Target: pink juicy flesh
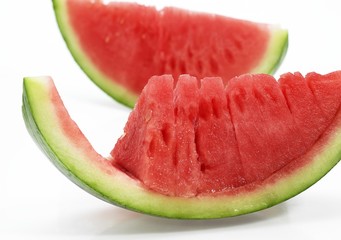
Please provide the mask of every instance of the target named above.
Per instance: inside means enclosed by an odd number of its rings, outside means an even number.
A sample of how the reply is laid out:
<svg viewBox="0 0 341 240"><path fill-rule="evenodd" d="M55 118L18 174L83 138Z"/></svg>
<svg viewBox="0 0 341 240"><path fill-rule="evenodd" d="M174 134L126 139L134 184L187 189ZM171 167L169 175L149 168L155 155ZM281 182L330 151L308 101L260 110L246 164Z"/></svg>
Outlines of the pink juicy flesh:
<svg viewBox="0 0 341 240"><path fill-rule="evenodd" d="M93 63L107 76L134 93L140 93L149 78L154 75L171 74L177 81L179 74L188 73L200 79L206 76L220 76L226 81L233 77L250 71L260 62L268 44L270 29L265 25L218 16L199 13L190 13L181 9L169 8L158 11L154 8L131 3L111 3L106 5L99 1L90 1L68 0L68 10L70 22L82 48L88 55Z"/></svg>
<svg viewBox="0 0 341 240"><path fill-rule="evenodd" d="M199 83L196 78L185 75L180 76L177 84L173 90L173 77L165 75L151 78L141 94L137 104L130 116L125 129L125 134L120 138L112 152L113 165L123 170L128 174L138 179L151 189L166 195L188 197L217 192L223 192L249 184L262 181L291 162L298 159L310 149L333 120L340 107L341 101L341 71L325 75L311 73L304 77L298 73L282 75L278 82L270 75L244 75L234 78L224 87L220 78L205 78ZM296 167L301 165L295 162Z"/></svg>

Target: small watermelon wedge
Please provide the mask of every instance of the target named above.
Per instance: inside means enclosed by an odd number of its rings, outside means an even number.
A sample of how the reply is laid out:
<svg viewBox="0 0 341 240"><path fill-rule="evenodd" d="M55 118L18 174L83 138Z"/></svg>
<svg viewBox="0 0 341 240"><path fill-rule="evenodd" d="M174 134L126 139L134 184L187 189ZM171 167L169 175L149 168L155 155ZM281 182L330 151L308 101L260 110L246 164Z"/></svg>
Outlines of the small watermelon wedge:
<svg viewBox="0 0 341 240"><path fill-rule="evenodd" d="M187 75L181 75L175 86L173 77L166 75L152 77L142 92L136 105L129 117L122 136L118 141L107 159L96 152L68 113L51 78L47 77L25 78L23 88L23 115L28 130L33 138L48 157L66 176L83 189L103 200L121 207L148 214L171 218L197 219L220 218L244 214L267 208L282 202L302 192L320 179L338 163L341 157L341 71L324 75L310 73L304 77L298 73L283 74L277 82L271 75L259 74L248 74L231 79L225 88L221 78L203 78L198 85L197 78Z"/></svg>
<svg viewBox="0 0 341 240"><path fill-rule="evenodd" d="M132 108L141 91L150 77L156 75L171 74L177 79L180 74L191 74L199 79L209 76L222 76L224 83L233 77L245 73L273 73L277 68L285 55L288 43L288 34L287 30L271 25L257 23L210 14L190 12L185 10L168 7L159 11L152 7L131 3L113 2L106 4L99 0L53 0L54 9L59 28L72 55L79 65L94 83L116 100Z"/></svg>

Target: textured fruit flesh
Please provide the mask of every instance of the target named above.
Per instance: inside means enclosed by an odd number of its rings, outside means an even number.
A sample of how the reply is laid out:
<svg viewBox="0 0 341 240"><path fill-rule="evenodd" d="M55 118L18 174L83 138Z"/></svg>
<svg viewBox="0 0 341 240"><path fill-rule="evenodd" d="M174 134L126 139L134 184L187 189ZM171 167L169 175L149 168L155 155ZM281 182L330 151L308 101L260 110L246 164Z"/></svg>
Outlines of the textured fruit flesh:
<svg viewBox="0 0 341 240"><path fill-rule="evenodd" d="M266 51L270 37L270 26L213 15L198 13L190 13L186 11L174 8L165 8L159 11L152 7L148 7L132 3L116 3L104 4L100 1L67 1L68 16L72 27L84 52L88 55L93 63L107 76L134 93L140 93L149 78L154 75L171 74L177 79L180 74L188 73L200 79L206 76L223 76L224 82L237 75L248 72L255 68L263 58Z"/></svg>
<svg viewBox="0 0 341 240"><path fill-rule="evenodd" d="M310 150L331 123L339 110L341 102L341 71L325 75L311 73L304 77L298 73L282 75L278 82L270 75L244 75L232 79L225 88L220 78L205 78L198 82L196 78L185 75L180 76L175 87L173 78L167 75L151 78L143 91L135 108L131 114L125 128L125 133L119 140L111 153L113 164L135 178L139 179L145 186L164 195L189 197L229 191L244 186L255 186L282 169L286 169L282 174L290 174L289 165L297 169L307 163L302 156Z"/></svg>

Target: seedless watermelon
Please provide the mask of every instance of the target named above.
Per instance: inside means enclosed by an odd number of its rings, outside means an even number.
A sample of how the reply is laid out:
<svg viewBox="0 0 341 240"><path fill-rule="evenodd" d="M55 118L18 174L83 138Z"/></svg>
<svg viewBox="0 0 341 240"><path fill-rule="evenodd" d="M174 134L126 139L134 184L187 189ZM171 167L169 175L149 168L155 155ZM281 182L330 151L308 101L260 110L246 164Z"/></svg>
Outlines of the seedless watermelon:
<svg viewBox="0 0 341 240"><path fill-rule="evenodd" d="M23 114L28 130L44 152L59 169L74 182L92 194L108 202L136 211L165 217L199 219L233 216L256 211L275 205L298 194L313 184L326 174L341 159L341 71L323 75L311 73L304 77L298 73L288 73L281 76L278 82L272 77L264 74L244 75L231 79L225 88L220 78L203 78L198 85L197 78L182 74L174 87L174 79L168 75L151 78L141 94L138 101L127 122L123 136L119 139L109 157L105 158L96 152L66 110L50 77L24 78L23 107Z"/></svg>
<svg viewBox="0 0 341 240"><path fill-rule="evenodd" d="M238 75L251 72L264 73L271 73L275 71L285 54L288 41L287 31L275 26L234 19L216 15L192 12L170 7L158 11L154 8L133 3L123 3L113 2L109 4L105 4L100 1L82 0L53 0L55 13L60 30L75 60L94 83L115 99L129 106L133 106L139 94L149 78L154 75L171 74L177 79L180 74L188 73L200 79L209 76L221 76L225 83L231 78Z"/></svg>

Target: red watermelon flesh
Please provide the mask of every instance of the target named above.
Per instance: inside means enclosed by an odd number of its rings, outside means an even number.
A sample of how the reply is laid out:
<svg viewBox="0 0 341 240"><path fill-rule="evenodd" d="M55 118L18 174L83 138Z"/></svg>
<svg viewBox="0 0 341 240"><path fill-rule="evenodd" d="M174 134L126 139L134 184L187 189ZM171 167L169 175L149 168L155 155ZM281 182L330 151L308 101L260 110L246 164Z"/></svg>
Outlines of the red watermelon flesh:
<svg viewBox="0 0 341 240"><path fill-rule="evenodd" d="M194 75L199 79L208 76L223 76L224 82L237 75L248 72L256 67L263 57L269 42L271 30L269 30L270 26L214 15L198 13L189 13L184 10L168 7L159 11L154 8L132 3L114 3L105 4L100 1L67 1L68 17L73 30L77 36L82 49L103 73L133 93L140 93L146 82L152 75L172 74L177 81L179 75L186 73Z"/></svg>
<svg viewBox="0 0 341 240"><path fill-rule="evenodd" d="M302 136L307 136L314 135L318 136L325 128L325 122L327 122L327 118L319 105L319 101L315 97L314 93L303 76L299 73L289 74L291 73L283 75L280 79L280 87L284 95L288 107L290 112L292 113L294 122L298 125ZM303 142L305 142L308 148L312 143L309 139L304 139ZM331 112L330 117L333 115Z"/></svg>
<svg viewBox="0 0 341 240"><path fill-rule="evenodd" d="M245 183L243 171L240 160L237 143L231 118L227 105L227 100L223 84L220 78L204 78L201 82L199 102L199 113L197 117L195 126L197 151L199 155L197 161L199 162L201 171L201 183L198 190L200 192L215 192L230 188L241 186Z"/></svg>
<svg viewBox="0 0 341 240"><path fill-rule="evenodd" d="M139 180L151 189L166 195L188 197L211 193L219 193L245 186L255 186L281 169L286 169L283 173L290 172L290 166L296 168L305 164L300 157L309 151L332 122L341 105L341 93L336 90L341 88L341 71L325 75L311 73L304 77L298 73L282 75L278 82L271 76L262 74L254 75L249 74L234 78L224 87L221 78L205 78L198 84L196 79L187 75L181 76L174 90L173 78L169 76L153 77L143 91L136 107L131 114L125 128L125 134L120 139L111 153L113 164Z"/></svg>
<svg viewBox="0 0 341 240"><path fill-rule="evenodd" d="M165 76L158 78L152 78L151 81L160 80L160 85L147 85L145 92L148 94L142 94L139 102L136 106L137 110L132 112L130 116L130 120L125 127L125 132L130 132L120 139L121 146L124 150L115 153L118 159L125 162L125 164L116 163L130 174L140 179L144 179L145 184L161 193L167 193L167 188L175 189L175 184L173 171L174 167L173 162L173 152L169 149L173 149L172 142L174 142L174 129L171 124L174 120L173 93L173 78L169 76ZM153 179L149 179L151 175Z"/></svg>
<svg viewBox="0 0 341 240"><path fill-rule="evenodd" d="M188 197L193 195L198 187L198 180L201 176L200 167L197 163L198 154L197 152L195 140L195 130L194 132L197 114L198 116L199 106L197 100L199 95L199 91L196 78L184 75L179 77L178 83L174 91L173 101L174 103L174 123L170 123L170 126L174 126L175 134L174 148L175 146L173 159L174 163L176 178L175 184L176 190L175 195L188 196Z"/></svg>

